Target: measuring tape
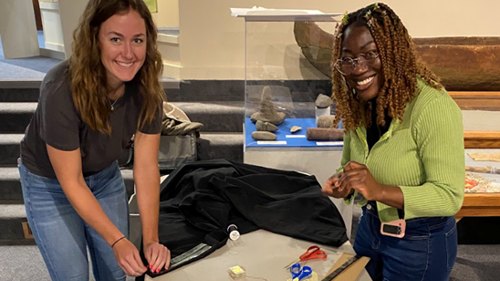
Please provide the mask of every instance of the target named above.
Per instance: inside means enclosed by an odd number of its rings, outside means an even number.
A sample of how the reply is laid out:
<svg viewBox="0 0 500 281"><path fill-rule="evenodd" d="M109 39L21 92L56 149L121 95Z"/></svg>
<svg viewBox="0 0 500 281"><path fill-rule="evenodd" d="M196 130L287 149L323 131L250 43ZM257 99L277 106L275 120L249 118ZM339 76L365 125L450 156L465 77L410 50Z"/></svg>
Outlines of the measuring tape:
<svg viewBox="0 0 500 281"><path fill-rule="evenodd" d="M170 264L169 269L172 269L182 265L197 257L206 252L212 248L213 247L204 243L201 243L186 252L183 253L173 258L172 259Z"/></svg>
<svg viewBox="0 0 500 281"><path fill-rule="evenodd" d="M322 281L331 281L341 273L347 268L359 259L362 257L357 255L344 262L339 268L338 268L328 275L321 280Z"/></svg>

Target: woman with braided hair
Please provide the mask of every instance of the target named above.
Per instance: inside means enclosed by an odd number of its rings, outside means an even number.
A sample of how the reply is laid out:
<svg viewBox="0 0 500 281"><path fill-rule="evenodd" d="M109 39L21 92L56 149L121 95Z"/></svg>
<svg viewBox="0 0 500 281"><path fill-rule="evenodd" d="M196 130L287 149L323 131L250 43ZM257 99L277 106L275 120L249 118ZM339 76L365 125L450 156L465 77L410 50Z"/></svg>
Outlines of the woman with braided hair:
<svg viewBox="0 0 500 281"><path fill-rule="evenodd" d="M372 258L366 267L373 280L447 280L455 261L457 250L457 235L454 215L461 207L464 191L464 150L461 111L439 82L439 78L422 63L417 58L413 42L402 22L392 9L383 4L373 4L346 15L337 29L332 63L333 97L337 103L337 118L335 125L342 119L345 131L342 167L323 185L323 192L335 198L345 198L345 203L350 203L356 198L362 210L354 246L357 254Z"/></svg>

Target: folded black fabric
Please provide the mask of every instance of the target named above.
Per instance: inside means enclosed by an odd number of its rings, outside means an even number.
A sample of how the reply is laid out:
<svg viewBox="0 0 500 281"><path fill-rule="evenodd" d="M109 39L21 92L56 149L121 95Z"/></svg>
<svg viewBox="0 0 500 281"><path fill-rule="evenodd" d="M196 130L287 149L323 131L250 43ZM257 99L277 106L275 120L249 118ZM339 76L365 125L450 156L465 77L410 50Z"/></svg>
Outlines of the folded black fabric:
<svg viewBox="0 0 500 281"><path fill-rule="evenodd" d="M330 199L321 193L321 188L315 177L295 172L273 169L224 160L207 160L184 165L173 171L161 186L160 199L159 238L161 243L170 248L172 257L177 256L202 243L212 246L210 250L190 262L203 258L225 244L228 238L226 229L229 224L236 224L240 233L244 234L259 229L263 229L276 233L321 244L338 247L347 241L346 229L342 217ZM164 271L150 276L162 275L168 271Z"/></svg>

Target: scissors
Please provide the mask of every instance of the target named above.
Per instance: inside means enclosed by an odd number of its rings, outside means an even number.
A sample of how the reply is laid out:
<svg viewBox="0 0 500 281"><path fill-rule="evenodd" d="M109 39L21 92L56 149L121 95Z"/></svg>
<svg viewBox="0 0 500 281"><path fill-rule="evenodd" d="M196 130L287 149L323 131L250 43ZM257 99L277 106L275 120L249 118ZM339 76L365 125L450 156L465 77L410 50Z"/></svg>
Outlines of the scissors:
<svg viewBox="0 0 500 281"><path fill-rule="evenodd" d="M313 245L308 248L305 253L300 256L299 259L295 260L291 263L289 265L285 266L285 269L291 267L292 265L297 263L301 261L315 259L326 259L327 255L325 251L320 250L319 246L315 245Z"/></svg>
<svg viewBox="0 0 500 281"><path fill-rule="evenodd" d="M295 263L290 267L290 271L292 275L292 281L299 281L310 277L312 273L312 269L308 266L301 267L300 263Z"/></svg>

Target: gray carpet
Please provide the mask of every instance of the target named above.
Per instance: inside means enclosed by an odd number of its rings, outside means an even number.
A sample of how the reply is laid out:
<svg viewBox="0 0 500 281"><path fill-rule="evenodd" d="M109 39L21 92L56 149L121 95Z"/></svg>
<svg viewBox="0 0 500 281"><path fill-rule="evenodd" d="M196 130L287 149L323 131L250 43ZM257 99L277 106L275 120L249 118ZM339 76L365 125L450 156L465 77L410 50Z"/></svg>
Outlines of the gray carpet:
<svg viewBox="0 0 500 281"><path fill-rule="evenodd" d="M36 72L42 74L41 78L42 77L55 65L61 61L57 59L39 56L33 57L14 59L0 59L0 63L4 65L0 68L0 77L6 78L4 74L1 73L2 69L6 66L8 66L19 69L26 69L26 71ZM21 77L24 79L28 77L21 73L13 73L11 74L12 78Z"/></svg>
<svg viewBox="0 0 500 281"><path fill-rule="evenodd" d="M51 281L50 276L46 268L41 255L37 247L38 246L0 246L0 281ZM127 281L132 281L136 279L128 276ZM95 280L93 277L90 269L91 281Z"/></svg>
<svg viewBox="0 0 500 281"><path fill-rule="evenodd" d="M0 59L0 79L13 80L18 80L21 74L23 78L23 80L30 79L39 79L41 80L45 75L45 73L43 72L38 71L18 66L8 63L5 62L10 60L4 60Z"/></svg>
<svg viewBox="0 0 500 281"><path fill-rule="evenodd" d="M24 58L10 59L4 59L3 48L1 42L1 36L0 38L0 79L39 79L43 78L46 72L56 64L60 62L60 60L41 56ZM38 37L39 45L41 48L45 47L43 32L38 30Z"/></svg>

